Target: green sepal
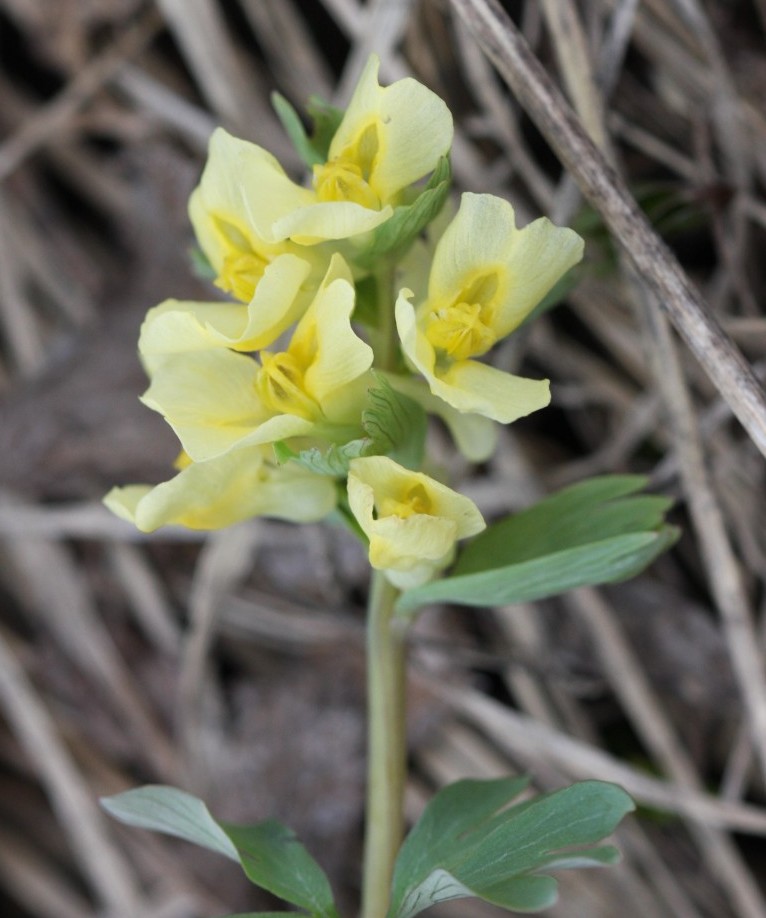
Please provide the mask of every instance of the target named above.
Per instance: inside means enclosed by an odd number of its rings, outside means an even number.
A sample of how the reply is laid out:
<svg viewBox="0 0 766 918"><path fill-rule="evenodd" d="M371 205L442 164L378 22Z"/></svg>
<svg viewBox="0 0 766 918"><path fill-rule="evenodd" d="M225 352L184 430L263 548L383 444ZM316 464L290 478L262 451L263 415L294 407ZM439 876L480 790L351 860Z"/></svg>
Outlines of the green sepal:
<svg viewBox="0 0 766 918"><path fill-rule="evenodd" d="M313 130L309 138L299 114L287 99L275 91L271 96L272 105L284 129L302 161L309 167L325 162L331 141L343 116L344 112L314 96L309 99L307 111L312 120Z"/></svg>
<svg viewBox="0 0 766 918"><path fill-rule="evenodd" d="M188 255L192 268L194 274L198 277L207 280L215 280L217 276L217 272L213 267L203 250L198 246L189 246Z"/></svg>
<svg viewBox="0 0 766 918"><path fill-rule="evenodd" d="M289 829L274 821L268 821L249 826L241 826L217 821L212 817L203 801L177 788L159 785L150 785L102 799L101 804L106 811L125 824L168 834L209 849L239 863L250 881L278 897L307 911L312 918L338 918L329 882L321 868Z"/></svg>
<svg viewBox="0 0 766 918"><path fill-rule="evenodd" d="M273 444L276 460L281 464L291 460L296 462L306 469L317 474L339 478L347 476L350 460L363 455L368 455L373 447L372 441L368 438L359 438L343 444L331 444L324 452L318 447L313 447L297 452L293 451L284 441L278 441Z"/></svg>
<svg viewBox="0 0 766 918"><path fill-rule="evenodd" d="M368 389L368 403L362 413L361 425L367 436L352 440L344 444L332 444L324 451L318 447L311 447L297 452L291 449L285 441L276 441L273 445L276 461L281 464L292 460L315 474L344 478L348 473L350 461L355 458L372 455L389 455L404 466L415 469L419 468L424 454L427 419L424 409L412 399L396 391L382 375L375 373L376 385Z"/></svg>
<svg viewBox="0 0 766 918"><path fill-rule="evenodd" d="M418 235L438 215L447 199L451 185L451 168L448 156L442 156L425 187L412 202L395 207L391 217L370 233L369 240L362 249L356 250L352 257L357 266L370 269L382 258L399 258Z"/></svg>
<svg viewBox="0 0 766 918"><path fill-rule="evenodd" d="M320 158L317 162L326 162L328 158L330 145L345 114L345 110L332 105L316 95L310 95L306 107L307 112L312 121L313 129L311 139L312 147Z"/></svg>
<svg viewBox="0 0 766 918"><path fill-rule="evenodd" d="M600 866L618 861L620 853L612 846L589 847L610 834L634 805L628 795L616 785L596 781L584 782L511 806L508 805L528 786L524 777L482 781L460 781L445 788L434 797L403 844L395 865L391 906L386 918L411 918L431 906L450 899L474 897L513 911L534 912L553 905L557 896L557 881L539 871Z"/></svg>
<svg viewBox="0 0 766 918"><path fill-rule="evenodd" d="M664 523L664 514L670 505L669 499L651 495L630 496L647 482L642 476L602 476L565 489L527 510L492 525L468 545L460 556L450 576L403 593L396 605L399 612L408 613L426 603L445 601L483 607L535 600L555 595L576 587L615 582L633 577L678 539L679 530Z"/></svg>

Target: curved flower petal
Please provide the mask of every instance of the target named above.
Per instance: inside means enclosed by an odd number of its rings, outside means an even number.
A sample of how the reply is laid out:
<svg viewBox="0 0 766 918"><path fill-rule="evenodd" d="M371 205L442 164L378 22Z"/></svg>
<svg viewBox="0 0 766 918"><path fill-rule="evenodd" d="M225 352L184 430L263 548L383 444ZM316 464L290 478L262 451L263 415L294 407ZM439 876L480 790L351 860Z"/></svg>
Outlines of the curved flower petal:
<svg viewBox="0 0 766 918"><path fill-rule="evenodd" d="M219 529L255 516L267 516L298 522L311 522L323 518L335 507L336 493L332 480L289 466L279 467L266 462L262 449L242 449L203 463L191 463L170 480L156 486L136 485L112 489L103 502L119 516L133 523L143 532L150 532L164 525L177 524L188 528L206 530Z"/></svg>
<svg viewBox="0 0 766 918"><path fill-rule="evenodd" d="M405 357L426 379L430 383L434 375L436 360L436 353L431 343L420 331L418 327L415 310L409 300L413 296L412 292L406 288L400 291L395 307L395 319L397 330Z"/></svg>
<svg viewBox="0 0 766 918"><path fill-rule="evenodd" d="M314 359L306 374L306 386L323 408L330 402L336 393L364 374L372 366L374 354L371 347L359 338L351 326L351 317L354 307L354 287L339 279L320 292L314 303L314 313L311 320L315 323L316 351Z"/></svg>
<svg viewBox="0 0 766 918"><path fill-rule="evenodd" d="M350 509L370 541L369 555L372 566L385 571L392 583L403 589L426 582L452 561L456 540L479 533L485 526L483 518L471 500L426 475L406 469L387 457L377 456L353 459L349 466L348 495Z"/></svg>
<svg viewBox="0 0 766 918"><path fill-rule="evenodd" d="M199 241L214 266L218 269L215 259L222 261L227 252L220 230L210 216L218 216L250 237L254 237L267 248L282 241L272 233L272 226L284 214L314 202L313 192L294 183L286 174L276 158L260 146L234 137L220 127L211 136L208 162L199 185L190 199L190 217Z"/></svg>
<svg viewBox="0 0 766 918"><path fill-rule="evenodd" d="M452 303L460 292L468 289L480 279L491 277L497 288L492 295L493 329L497 339L503 337L516 328L549 291L566 271L582 258L583 240L569 228L556 227L546 218L539 219L520 230L516 228L514 211L510 203L494 195L463 193L458 213L437 244L430 276L427 308L439 303Z"/></svg>
<svg viewBox="0 0 766 918"><path fill-rule="evenodd" d="M383 203L391 202L402 189L433 171L440 157L448 153L453 137L452 117L445 103L427 87L412 78L405 78L383 88L378 84L379 59L373 54L364 69L342 121L333 138L329 151L329 160L348 157L348 151L357 148L365 131L372 127L376 135L377 148L369 169L369 185Z"/></svg>
<svg viewBox="0 0 766 918"><path fill-rule="evenodd" d="M370 231L388 220L393 215L393 210L389 205L379 209L371 209L351 201L335 201L321 202L317 201L308 206L296 208L285 213L275 220L270 229L271 236L276 240L290 239L303 246L312 246L325 241L347 239Z"/></svg>
<svg viewBox="0 0 766 918"><path fill-rule="evenodd" d="M292 254L285 253L279 256L266 268L248 307L232 303L167 300L148 312L141 329L138 351L151 362L151 358L160 355L207 349L211 347L225 347L243 351L253 351L267 347L301 316L307 305L306 283L315 268L311 263Z"/></svg>
<svg viewBox="0 0 766 918"><path fill-rule="evenodd" d="M550 404L549 380L534 380L516 376L476 361L469 360L455 363L442 375L437 375L430 381L432 392L460 411L477 413L504 424L510 423Z"/></svg>
<svg viewBox="0 0 766 918"><path fill-rule="evenodd" d="M255 388L259 367L251 358L222 349L200 351L168 356L159 362L154 370L150 386L142 398L143 403L162 414L177 434L185 450L194 461L203 461L225 452L243 440L256 427L272 415L263 408L257 397Z"/></svg>
<svg viewBox="0 0 766 918"><path fill-rule="evenodd" d="M479 414L501 423L509 423L549 404L550 400L549 384L547 380L537 381L511 375L493 367L471 360L453 362L444 369L437 368L436 355L434 348L418 326L413 306L407 300L409 290L400 292L395 311L397 329L405 356L425 378L432 393L460 412Z"/></svg>

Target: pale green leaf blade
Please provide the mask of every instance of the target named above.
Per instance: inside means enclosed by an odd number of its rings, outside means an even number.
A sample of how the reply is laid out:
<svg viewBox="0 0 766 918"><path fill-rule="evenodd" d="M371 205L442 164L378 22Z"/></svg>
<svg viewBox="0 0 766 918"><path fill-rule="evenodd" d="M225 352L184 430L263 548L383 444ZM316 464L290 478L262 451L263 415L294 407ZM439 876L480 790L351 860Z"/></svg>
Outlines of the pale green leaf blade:
<svg viewBox="0 0 766 918"><path fill-rule="evenodd" d="M403 593L397 603L397 612L408 613L427 603L450 602L471 606L486 607L538 600L581 586L616 582L634 576L677 539L678 531L673 527L665 527L658 532L641 532L622 535L515 564L474 573L440 579Z"/></svg>
<svg viewBox="0 0 766 918"><path fill-rule="evenodd" d="M241 826L225 823L220 824L236 848L241 864L247 876L253 883L290 903L306 910L315 918L338 918L329 881L321 868L295 836L291 830L275 821L267 821L255 825Z"/></svg>
<svg viewBox="0 0 766 918"><path fill-rule="evenodd" d="M240 861L237 851L228 836L213 818L204 803L192 795L173 787L158 785L149 785L100 799L101 806L111 815L124 824L168 834L212 850L233 860Z"/></svg>

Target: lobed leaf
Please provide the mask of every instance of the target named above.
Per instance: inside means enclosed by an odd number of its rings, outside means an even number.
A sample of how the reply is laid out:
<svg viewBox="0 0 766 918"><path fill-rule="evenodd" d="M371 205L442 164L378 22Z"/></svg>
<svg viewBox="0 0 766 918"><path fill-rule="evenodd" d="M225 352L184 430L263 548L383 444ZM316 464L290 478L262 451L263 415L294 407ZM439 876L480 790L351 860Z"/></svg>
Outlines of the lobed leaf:
<svg viewBox="0 0 766 918"><path fill-rule="evenodd" d="M611 833L625 814L634 808L629 796L619 787L602 782L583 782L509 807L526 785L526 778L488 781L460 781L442 790L432 800L402 846L394 872L392 902L387 918L411 918L425 909L449 899L476 897L514 911L535 912L556 902L557 881L539 871L599 866L616 861L620 854L611 846L589 847Z"/></svg>
<svg viewBox="0 0 766 918"><path fill-rule="evenodd" d="M646 485L646 478L636 475L610 476L597 477L564 489L530 508L491 525L464 550L454 570L455 574L466 574L513 563L517 563L590 543L602 542L615 536L658 529L671 502L669 498L653 495L630 496Z"/></svg>
<svg viewBox="0 0 766 918"><path fill-rule="evenodd" d="M209 849L239 862L248 878L255 884L290 903L306 910L314 918L338 918L329 882L321 868L289 829L272 820L249 826L241 826L215 821L203 801L181 790L169 786L150 785L102 799L101 804L106 811L125 824L169 834ZM263 918L290 913L257 913L257 918Z"/></svg>
<svg viewBox="0 0 766 918"><path fill-rule="evenodd" d="M291 830L276 821L268 821L244 827L221 822L222 827L236 848L240 862L247 876L254 884L291 903L308 911L313 918L338 918L329 882L325 874Z"/></svg>

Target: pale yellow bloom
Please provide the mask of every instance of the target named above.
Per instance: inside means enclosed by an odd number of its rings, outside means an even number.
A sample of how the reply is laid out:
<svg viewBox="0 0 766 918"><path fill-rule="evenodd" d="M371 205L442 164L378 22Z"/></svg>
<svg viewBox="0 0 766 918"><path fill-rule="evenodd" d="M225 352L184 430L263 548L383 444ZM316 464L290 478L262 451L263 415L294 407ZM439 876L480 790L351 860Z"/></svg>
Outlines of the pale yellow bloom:
<svg viewBox="0 0 766 918"><path fill-rule="evenodd" d="M229 144L237 152L229 155L238 165L230 180L238 199L243 202L254 237L273 247L290 240L303 246L313 246L324 241L346 239L366 233L390 219L404 189L433 171L441 157L449 152L453 132L451 115L444 102L416 80L407 78L382 88L378 83L379 59L373 55L368 61L343 118L330 145L327 162L313 167L312 187L306 188L292 182L274 157L256 145L236 140L219 129L214 136L219 147ZM241 272L247 274L249 261L241 261ZM259 269L256 263L252 269L257 275Z"/></svg>
<svg viewBox="0 0 766 918"><path fill-rule="evenodd" d="M275 159L259 147L233 137L221 128L214 130L210 140L208 159L199 184L190 197L189 214L198 242L216 274L215 284L242 302L249 303L270 265L289 253L293 259L283 271L297 270L305 280L310 272L322 274L328 260L321 252L304 249L288 241L271 239L261 233L252 217L253 202L266 197L272 189L255 187L252 179L263 159L280 168ZM285 190L291 203L296 203L292 183L285 177ZM304 262L304 266L295 266L298 258Z"/></svg>
<svg viewBox="0 0 766 918"><path fill-rule="evenodd" d="M582 257L583 240L570 229L556 227L543 217L520 230L516 228L513 209L509 203L492 195L467 193L462 196L460 208L437 245L429 277L427 298L415 308L410 302L412 292L402 289L396 304L396 323L405 358L426 378L432 393L462 412L477 413L505 424L547 405L550 399L548 382L519 378L477 361L523 321L563 274Z"/></svg>
<svg viewBox="0 0 766 918"><path fill-rule="evenodd" d="M141 329L139 351L150 373L158 357L215 347L226 347L245 352L255 351L270 345L304 313L310 301L308 282L315 275L311 263L286 252L276 258L266 269L248 305L218 302L202 302L167 300L148 312Z"/></svg>
<svg viewBox="0 0 766 918"><path fill-rule="evenodd" d="M385 571L388 579L400 589L409 589L431 580L453 560L457 540L474 535L485 528L485 523L478 509L470 499L424 474L406 469L387 457L377 456L351 460L348 481L348 496L350 509L369 540L369 559L372 567Z"/></svg>
<svg viewBox="0 0 766 918"><path fill-rule="evenodd" d="M191 350L158 358L152 367L152 383L143 398L144 403L161 413L177 433L185 450L197 462L208 460L231 449L308 436L350 439L358 434L373 356L372 349L356 335L351 325L355 293L350 271L341 256L335 255L315 297L295 329L286 350L276 352L262 351L257 359L222 348Z"/></svg>
<svg viewBox="0 0 766 918"><path fill-rule="evenodd" d="M150 532L162 526L175 524L194 529L210 530L219 529L256 516L265 516L297 522L312 522L321 519L333 510L336 502L336 491L332 480L312 473L293 465L278 466L269 460L271 449L255 448L238 450L205 462L185 464L174 478L157 486L135 485L112 489L104 499L105 504L117 515L135 524L140 531Z"/></svg>

